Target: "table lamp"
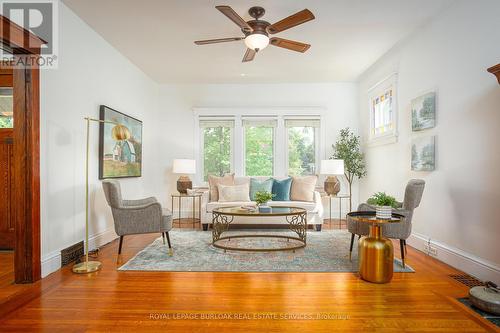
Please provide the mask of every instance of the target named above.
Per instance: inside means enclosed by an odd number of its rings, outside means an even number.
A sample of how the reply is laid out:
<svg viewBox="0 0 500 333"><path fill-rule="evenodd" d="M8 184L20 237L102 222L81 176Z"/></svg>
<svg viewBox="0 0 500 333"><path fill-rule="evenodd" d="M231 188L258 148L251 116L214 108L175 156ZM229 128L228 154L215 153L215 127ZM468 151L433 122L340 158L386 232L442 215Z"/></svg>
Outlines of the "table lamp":
<svg viewBox="0 0 500 333"><path fill-rule="evenodd" d="M175 159L173 163L173 174L181 174L177 182L177 188L178 192L183 194L187 193L187 189L192 189L192 182L187 175L196 173L196 161L188 159Z"/></svg>
<svg viewBox="0 0 500 333"><path fill-rule="evenodd" d="M328 175L328 176L324 183L324 188L325 192L329 195L337 195L340 190L340 182L336 176L339 175L344 175L344 160L339 160L332 159L328 160L321 160L320 171L322 175Z"/></svg>

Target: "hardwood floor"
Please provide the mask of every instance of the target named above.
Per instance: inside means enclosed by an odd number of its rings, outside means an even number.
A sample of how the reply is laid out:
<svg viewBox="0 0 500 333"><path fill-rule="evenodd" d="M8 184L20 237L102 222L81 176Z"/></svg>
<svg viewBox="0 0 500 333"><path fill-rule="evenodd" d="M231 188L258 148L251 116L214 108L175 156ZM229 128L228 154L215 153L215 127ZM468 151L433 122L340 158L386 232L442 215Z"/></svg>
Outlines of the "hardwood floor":
<svg viewBox="0 0 500 333"><path fill-rule="evenodd" d="M408 262L417 273L395 273L392 283L381 285L364 282L353 273L301 273L149 272L117 271L116 257L118 242L115 241L100 249L99 260L103 262L103 270L93 275L74 275L68 266L32 286L38 297L0 319L0 332L40 331L51 332L243 332L299 332L366 331L389 332L415 331L494 332L495 327L458 302L455 298L465 296L468 288L447 276L460 272L408 247ZM122 262L126 261L160 235L126 236L123 249ZM324 316L323 320L316 320L318 315ZM288 319L296 315L299 319ZM229 320L223 316L233 316Z"/></svg>
<svg viewBox="0 0 500 333"><path fill-rule="evenodd" d="M14 255L13 251L0 251L0 290L5 287L14 283Z"/></svg>

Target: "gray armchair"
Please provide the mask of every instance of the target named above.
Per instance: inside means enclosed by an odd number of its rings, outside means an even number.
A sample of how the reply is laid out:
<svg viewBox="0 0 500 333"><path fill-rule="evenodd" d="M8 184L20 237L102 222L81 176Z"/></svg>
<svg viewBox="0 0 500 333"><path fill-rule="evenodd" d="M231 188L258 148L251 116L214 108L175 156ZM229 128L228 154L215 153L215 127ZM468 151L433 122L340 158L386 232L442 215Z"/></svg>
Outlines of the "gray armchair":
<svg viewBox="0 0 500 333"><path fill-rule="evenodd" d="M170 211L166 209L162 209L161 204L153 197L137 200L122 200L120 183L115 180L104 180L102 183L106 199L112 211L114 221L115 231L120 238L118 254L121 254L124 235L152 233L161 233L165 245L165 237L167 238L169 249L171 249L171 245L169 236L169 232L172 228L172 215Z"/></svg>
<svg viewBox="0 0 500 333"><path fill-rule="evenodd" d="M410 235L412 228L412 218L414 210L419 206L425 186L425 181L420 179L412 179L407 184L403 203L400 203L400 208L394 209L394 212L404 215L405 219L400 223L388 224L382 224L382 235L388 238L400 240L401 256L403 268L405 264L406 240ZM359 237L369 235L369 225L366 223L360 223L348 217L347 222L348 231L351 232L350 255L352 252L355 234ZM358 207L358 211L376 211L375 207L362 202Z"/></svg>

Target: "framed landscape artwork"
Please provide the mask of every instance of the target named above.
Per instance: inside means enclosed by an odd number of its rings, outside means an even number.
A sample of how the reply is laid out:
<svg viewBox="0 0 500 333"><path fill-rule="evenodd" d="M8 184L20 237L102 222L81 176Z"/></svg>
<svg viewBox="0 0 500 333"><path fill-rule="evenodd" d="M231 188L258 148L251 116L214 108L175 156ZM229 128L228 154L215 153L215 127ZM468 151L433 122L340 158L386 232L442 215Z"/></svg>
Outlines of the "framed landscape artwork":
<svg viewBox="0 0 500 333"><path fill-rule="evenodd" d="M427 136L413 139L412 143L411 154L411 169L414 171L433 171L435 168L435 136Z"/></svg>
<svg viewBox="0 0 500 333"><path fill-rule="evenodd" d="M430 92L419 97L411 101L412 125L412 132L428 129L435 127L436 121L436 92Z"/></svg>
<svg viewBox="0 0 500 333"><path fill-rule="evenodd" d="M128 128L130 135L129 139L120 141L114 141L112 134L112 129L117 125L112 123L100 123L99 138L99 179L113 178L140 177L142 169L142 123L141 121L101 104L100 109L100 120L109 121L123 125Z"/></svg>

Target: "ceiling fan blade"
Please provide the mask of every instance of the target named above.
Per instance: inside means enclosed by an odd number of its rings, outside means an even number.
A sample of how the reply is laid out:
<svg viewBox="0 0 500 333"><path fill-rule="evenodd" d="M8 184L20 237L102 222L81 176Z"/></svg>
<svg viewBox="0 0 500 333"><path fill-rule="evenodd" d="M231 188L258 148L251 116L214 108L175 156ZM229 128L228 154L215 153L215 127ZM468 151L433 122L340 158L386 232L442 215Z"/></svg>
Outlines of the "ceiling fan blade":
<svg viewBox="0 0 500 333"><path fill-rule="evenodd" d="M240 16L229 6L223 5L215 7L243 30L247 32L252 32L253 28Z"/></svg>
<svg viewBox="0 0 500 333"><path fill-rule="evenodd" d="M267 31L272 34L274 34L291 28L309 21L314 19L315 17L312 12L307 9L303 10L285 18L267 27Z"/></svg>
<svg viewBox="0 0 500 333"><path fill-rule="evenodd" d="M203 40L195 41L194 43L197 45L201 45L218 43L236 41L242 40L245 38L243 37L234 37L232 38L225 38L215 39Z"/></svg>
<svg viewBox="0 0 500 333"><path fill-rule="evenodd" d="M256 51L251 49L247 48L246 52L242 60L242 62L248 62L253 60L256 54Z"/></svg>
<svg viewBox="0 0 500 333"><path fill-rule="evenodd" d="M276 46L288 49L293 51L300 52L304 53L305 52L309 49L311 45L300 42L295 41L276 37L274 37L270 39L270 44Z"/></svg>

